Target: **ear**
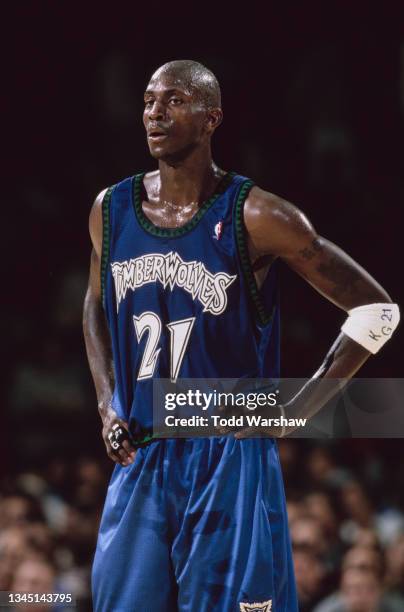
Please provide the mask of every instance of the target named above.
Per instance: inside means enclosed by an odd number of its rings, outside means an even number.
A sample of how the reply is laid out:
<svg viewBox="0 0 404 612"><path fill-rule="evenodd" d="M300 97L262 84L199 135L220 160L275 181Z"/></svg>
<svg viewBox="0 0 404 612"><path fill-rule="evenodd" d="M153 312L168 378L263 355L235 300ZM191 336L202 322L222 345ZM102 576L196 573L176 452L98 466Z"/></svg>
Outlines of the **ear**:
<svg viewBox="0 0 404 612"><path fill-rule="evenodd" d="M208 110L206 114L205 129L208 134L212 134L215 130L221 123L223 119L223 113L221 108L213 108Z"/></svg>

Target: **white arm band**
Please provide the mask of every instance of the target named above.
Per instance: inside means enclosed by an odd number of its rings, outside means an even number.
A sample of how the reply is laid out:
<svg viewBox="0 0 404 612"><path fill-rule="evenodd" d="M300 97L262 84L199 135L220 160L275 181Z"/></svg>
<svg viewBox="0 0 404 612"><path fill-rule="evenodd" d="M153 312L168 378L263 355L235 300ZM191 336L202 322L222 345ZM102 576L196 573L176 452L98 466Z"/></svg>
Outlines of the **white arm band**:
<svg viewBox="0 0 404 612"><path fill-rule="evenodd" d="M375 304L368 304L351 309L348 313L348 317L342 326L341 329L346 335L361 345L373 354L377 353L380 349L390 338L398 325L400 318L399 308L397 304L387 303L383 304L377 303Z"/></svg>

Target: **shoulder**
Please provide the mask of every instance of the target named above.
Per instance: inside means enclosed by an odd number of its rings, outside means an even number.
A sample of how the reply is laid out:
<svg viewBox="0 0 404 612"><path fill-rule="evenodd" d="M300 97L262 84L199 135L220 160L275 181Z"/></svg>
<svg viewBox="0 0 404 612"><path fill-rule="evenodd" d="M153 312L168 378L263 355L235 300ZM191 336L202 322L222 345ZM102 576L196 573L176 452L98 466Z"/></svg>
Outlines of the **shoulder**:
<svg viewBox="0 0 404 612"><path fill-rule="evenodd" d="M286 226L305 224L307 219L303 211L295 205L283 198L273 193L264 190L255 185L251 190L246 200L244 208L244 218L247 229L253 229L256 225L269 222L279 228Z"/></svg>
<svg viewBox="0 0 404 612"><path fill-rule="evenodd" d="M281 197L258 187L254 186L249 193L244 206L244 221L247 234L258 252L277 254L282 254L285 250L294 245L298 245L301 241L306 241L308 237L315 237L315 231L305 214L295 205Z"/></svg>
<svg viewBox="0 0 404 612"><path fill-rule="evenodd" d="M103 224L103 203L108 192L110 195L114 190L119 200L119 195L123 195L127 200L127 195L131 188L133 176L131 176L123 179L117 183L100 191L93 202L90 212L89 219L89 229L92 242L95 249L98 255L101 253L102 246Z"/></svg>

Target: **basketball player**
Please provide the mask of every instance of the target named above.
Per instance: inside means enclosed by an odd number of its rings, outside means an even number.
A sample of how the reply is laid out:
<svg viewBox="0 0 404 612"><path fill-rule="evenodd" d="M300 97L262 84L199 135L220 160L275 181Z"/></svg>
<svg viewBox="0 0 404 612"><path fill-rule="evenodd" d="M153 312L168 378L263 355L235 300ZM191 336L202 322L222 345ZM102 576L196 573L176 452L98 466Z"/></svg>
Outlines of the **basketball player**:
<svg viewBox="0 0 404 612"><path fill-rule="evenodd" d="M90 214L90 232L93 244L89 285L84 308L84 330L90 366L94 378L107 453L116 462L104 508L93 568L93 595L95 612L208 612L295 612L297 604L283 488L276 443L273 437L242 439L224 437L152 440L152 377L176 378L270 378L279 376L279 312L277 298L277 259L283 260L325 297L350 314L320 371L323 377L350 378L398 325L398 310L382 287L343 251L318 235L303 213L288 202L255 186L248 178L221 170L211 159L211 137L222 120L220 89L214 74L194 61L176 61L164 65L153 74L145 92L144 121L151 156L158 160L158 170L135 175L98 194Z"/></svg>

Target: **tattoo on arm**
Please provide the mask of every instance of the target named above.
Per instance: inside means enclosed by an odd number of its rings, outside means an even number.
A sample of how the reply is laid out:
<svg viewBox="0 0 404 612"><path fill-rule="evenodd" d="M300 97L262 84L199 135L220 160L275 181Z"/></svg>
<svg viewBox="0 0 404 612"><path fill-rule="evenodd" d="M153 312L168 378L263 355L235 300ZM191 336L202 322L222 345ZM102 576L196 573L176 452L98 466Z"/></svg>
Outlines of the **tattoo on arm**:
<svg viewBox="0 0 404 612"><path fill-rule="evenodd" d="M303 258L307 260L311 260L315 255L322 251L323 246L322 248L319 238L315 238L312 242L311 244L311 248L307 248L307 247L299 251Z"/></svg>
<svg viewBox="0 0 404 612"><path fill-rule="evenodd" d="M332 295L335 299L344 294L354 294L358 289L358 284L361 280L361 275L359 271L353 268L351 264L336 257L331 257L328 262L323 262L316 268L325 278L333 283L334 287Z"/></svg>

